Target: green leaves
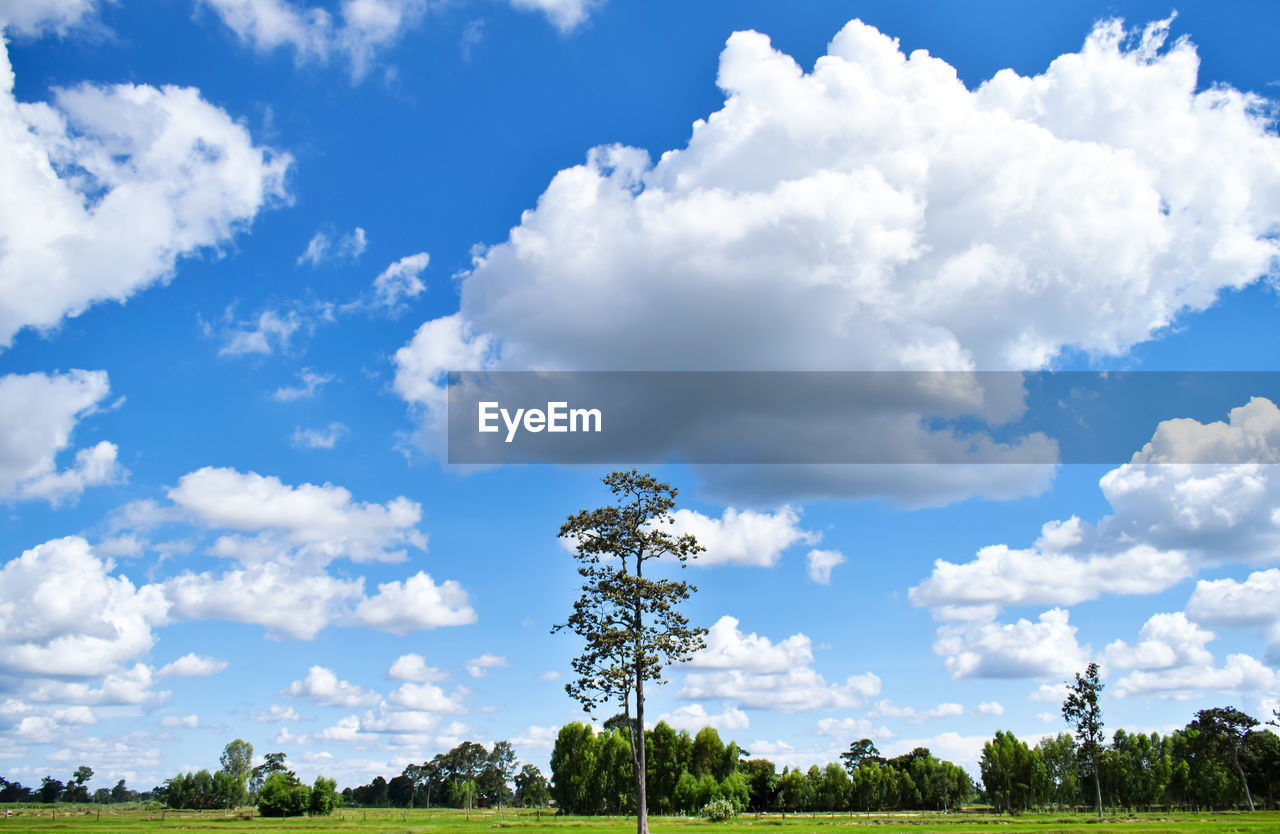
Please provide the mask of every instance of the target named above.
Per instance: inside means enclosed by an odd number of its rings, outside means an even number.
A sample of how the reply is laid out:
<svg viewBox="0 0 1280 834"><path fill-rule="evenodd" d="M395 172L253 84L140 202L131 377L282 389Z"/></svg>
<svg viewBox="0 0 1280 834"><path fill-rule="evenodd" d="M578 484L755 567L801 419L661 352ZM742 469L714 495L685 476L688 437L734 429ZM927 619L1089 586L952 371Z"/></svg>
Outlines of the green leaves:
<svg viewBox="0 0 1280 834"><path fill-rule="evenodd" d="M697 590L687 582L644 577L645 563L658 559L674 560L682 566L703 549L692 535L673 536L666 528L672 524L677 490L648 474L616 471L604 478L617 503L571 515L560 529L559 536L574 541L579 574L584 578L582 593L566 623L553 627L553 633L568 628L585 640L584 651L571 663L578 679L565 685L567 692L589 712L610 701L625 705L640 681L662 682L662 669L671 662L683 661L703 646L706 629L693 627L677 607Z"/></svg>

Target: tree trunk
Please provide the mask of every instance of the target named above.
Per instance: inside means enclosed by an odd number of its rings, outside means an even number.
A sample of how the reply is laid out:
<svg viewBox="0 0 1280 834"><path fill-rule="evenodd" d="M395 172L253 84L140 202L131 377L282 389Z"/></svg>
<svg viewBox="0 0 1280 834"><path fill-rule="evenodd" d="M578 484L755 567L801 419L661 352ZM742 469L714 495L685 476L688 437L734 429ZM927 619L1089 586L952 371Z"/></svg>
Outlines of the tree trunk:
<svg viewBox="0 0 1280 834"><path fill-rule="evenodd" d="M647 780L646 741L644 731L644 699L642 675L637 675L637 707L636 728L631 732L635 738L633 745L634 754L633 761L635 766L637 807L637 834L649 834L647 812Z"/></svg>
<svg viewBox="0 0 1280 834"><path fill-rule="evenodd" d="M1251 812L1256 810L1251 795L1246 776L1239 762L1238 754L1238 750L1234 750L1233 757L1235 767L1241 779L1245 792L1247 801Z"/></svg>
<svg viewBox="0 0 1280 834"><path fill-rule="evenodd" d="M1100 771L1096 758L1093 762L1093 766L1095 782L1097 805L1097 814L1099 819L1102 819L1104 815L1103 810L1102 797L1100 785Z"/></svg>
<svg viewBox="0 0 1280 834"><path fill-rule="evenodd" d="M630 728L633 740L632 748L636 782L637 820L637 834L649 834L647 812L647 778L646 745L644 726L644 670L642 665L643 611L641 603L637 602L635 608L635 651L636 723ZM638 557L636 561L636 578L642 577L643 557Z"/></svg>

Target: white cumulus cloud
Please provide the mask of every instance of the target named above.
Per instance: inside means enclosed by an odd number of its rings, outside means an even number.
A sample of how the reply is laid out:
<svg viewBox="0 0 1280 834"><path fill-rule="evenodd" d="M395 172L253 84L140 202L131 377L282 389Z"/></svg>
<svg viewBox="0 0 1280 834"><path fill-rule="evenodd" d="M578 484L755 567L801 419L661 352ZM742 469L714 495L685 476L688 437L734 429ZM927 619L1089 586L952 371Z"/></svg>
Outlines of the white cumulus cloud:
<svg viewBox="0 0 1280 834"><path fill-rule="evenodd" d="M338 10L338 20L326 9L318 6L300 7L285 0L205 0L224 23L241 39L262 52L289 45L295 50L299 60L326 60L334 56L343 56L349 62L353 81L360 81L369 70L378 54L394 46L406 32L417 26L426 10L426 0L343 0Z"/></svg>
<svg viewBox="0 0 1280 834"><path fill-rule="evenodd" d="M985 622L971 622L947 624L939 628L933 651L945 657L945 666L955 679L984 678L1065 677L1085 667L1089 659L1089 651L1077 643L1075 626L1070 625L1068 611L1058 608L1043 612L1035 622L1022 618L1013 623Z"/></svg>
<svg viewBox="0 0 1280 834"><path fill-rule="evenodd" d="M159 677L207 677L224 671L230 664L226 661L211 657L188 653L160 668L156 673Z"/></svg>
<svg viewBox="0 0 1280 834"><path fill-rule="evenodd" d="M332 670L318 665L313 665L303 679L294 681L284 690L284 694L305 699L319 706L331 706L354 708L375 705L380 699L377 693L356 684L340 680Z"/></svg>
<svg viewBox="0 0 1280 834"><path fill-rule="evenodd" d="M465 589L456 580L446 580L438 585L426 572L419 572L403 580L378 584L378 593L361 601L354 611L354 618L356 622L403 636L413 631L455 625L465 625L475 622L476 615Z"/></svg>
<svg viewBox="0 0 1280 834"><path fill-rule="evenodd" d="M706 550L698 555L694 563L698 565L734 564L767 567L776 564L784 550L797 543L815 544L822 536L799 528L800 516L798 510L785 506L772 513L726 508L719 520L688 509L677 509L672 514L675 523L672 528L673 535L692 534Z"/></svg>
<svg viewBox="0 0 1280 834"><path fill-rule="evenodd" d="M478 657L469 659L465 662L465 668L470 676L474 678L486 677L490 669L507 667L509 663L505 657L495 655L491 653L485 653Z"/></svg>
<svg viewBox="0 0 1280 834"><path fill-rule="evenodd" d="M719 714L708 714L703 704L693 703L659 715L657 721L664 721L674 729L687 731L694 735L704 727L712 727L722 732L748 729L750 725L749 716L740 709L727 704Z"/></svg>
<svg viewBox="0 0 1280 834"><path fill-rule="evenodd" d="M824 550L814 549L807 554L807 567L809 579L817 584L830 585L831 575L833 569L847 560L839 550Z"/></svg>
<svg viewBox="0 0 1280 834"><path fill-rule="evenodd" d="M705 647L694 654L689 661L690 667L707 669L734 669L765 673L784 672L795 667L807 666L813 659L811 639L800 632L776 643L766 637L753 632L748 634L739 629L739 620L724 614L709 628L705 640Z"/></svg>
<svg viewBox="0 0 1280 834"><path fill-rule="evenodd" d="M1242 582L1229 578L1199 581L1187 603L1186 612L1198 622L1219 626L1255 628L1261 632L1268 645L1268 659L1275 663L1280 663L1280 603L1280 569L1271 569L1253 572Z"/></svg>
<svg viewBox="0 0 1280 834"><path fill-rule="evenodd" d="M1206 423L1185 419L1162 421L1135 460L1108 471L1098 483L1113 511L1094 525L1077 517L1045 523L1036 542L1028 549L996 544L981 548L974 559L963 564L938 559L930 576L909 592L914 604L930 607L939 619L990 619L998 607L1036 604L1071 605L1107 594L1155 594L1191 577L1203 567L1228 561L1273 562L1280 557L1280 515L1273 510L1280 501L1280 471L1267 463L1205 463L1197 460L1229 460L1228 450L1266 460L1280 451L1275 441L1280 412L1268 399L1256 398L1230 411L1229 423ZM1182 463L1148 462L1166 457L1175 444Z"/></svg>
<svg viewBox="0 0 1280 834"><path fill-rule="evenodd" d="M408 653L397 658L389 668L388 677L394 680L417 682L433 682L446 679L450 676L449 672L427 665L424 657L416 653Z"/></svg>
<svg viewBox="0 0 1280 834"><path fill-rule="evenodd" d="M59 470L56 457L72 445L72 435L78 423L98 409L111 390L106 372L74 370L66 373L48 375L41 373L0 375L0 498L46 499L54 504L78 497L86 487L111 483L123 478L125 471L117 462L118 447L107 440L77 451L72 467Z"/></svg>
<svg viewBox="0 0 1280 834"><path fill-rule="evenodd" d="M120 668L123 663L148 653L156 642L154 627L168 621L169 603L156 585L135 586L127 577L114 573L114 561L96 556L88 542L77 536L44 542L4 564L0 573L0 669L28 676L97 676Z"/></svg>
<svg viewBox="0 0 1280 834"><path fill-rule="evenodd" d="M57 90L52 103L18 103L13 96L13 74L6 49L0 44L0 141L7 150L0 161L0 227L5 228L7 244L0 250L0 349L10 344L15 334L26 326L47 331L99 301L122 301L148 286L171 279L180 258L224 245L265 207L285 199L284 180L290 157L253 144L247 129L222 110L206 102L195 89L126 84L101 87L86 84Z"/></svg>
<svg viewBox="0 0 1280 834"><path fill-rule="evenodd" d="M31 37L47 34L65 35L71 29L87 24L98 10L96 0L3 0L0 4L0 27L8 33Z"/></svg>

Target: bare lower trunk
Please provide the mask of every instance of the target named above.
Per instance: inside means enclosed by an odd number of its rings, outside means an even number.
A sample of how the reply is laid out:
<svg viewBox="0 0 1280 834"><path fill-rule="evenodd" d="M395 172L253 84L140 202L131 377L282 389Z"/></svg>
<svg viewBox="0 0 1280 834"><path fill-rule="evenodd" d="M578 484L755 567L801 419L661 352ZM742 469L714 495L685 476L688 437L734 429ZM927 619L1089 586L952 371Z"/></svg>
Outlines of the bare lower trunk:
<svg viewBox="0 0 1280 834"><path fill-rule="evenodd" d="M1100 820L1104 817L1103 810L1102 797L1100 785L1100 773L1096 759L1093 763L1095 782L1097 805L1097 814Z"/></svg>
<svg viewBox="0 0 1280 834"><path fill-rule="evenodd" d="M1240 777L1246 796L1250 811L1256 811L1251 795L1246 776L1239 762L1238 754L1233 756L1235 767Z"/></svg>
<svg viewBox="0 0 1280 834"><path fill-rule="evenodd" d="M636 723L631 727L633 759L636 783L637 819L637 834L649 834L647 812L646 746L644 728L644 676L642 643L643 627L643 609L638 601L634 609L635 650ZM637 558L636 567L636 578L642 576L643 558Z"/></svg>
<svg viewBox="0 0 1280 834"><path fill-rule="evenodd" d="M647 812L647 786L646 743L644 732L644 700L642 675L637 678L636 723L633 733L633 763L635 767L637 811L637 834L649 834Z"/></svg>

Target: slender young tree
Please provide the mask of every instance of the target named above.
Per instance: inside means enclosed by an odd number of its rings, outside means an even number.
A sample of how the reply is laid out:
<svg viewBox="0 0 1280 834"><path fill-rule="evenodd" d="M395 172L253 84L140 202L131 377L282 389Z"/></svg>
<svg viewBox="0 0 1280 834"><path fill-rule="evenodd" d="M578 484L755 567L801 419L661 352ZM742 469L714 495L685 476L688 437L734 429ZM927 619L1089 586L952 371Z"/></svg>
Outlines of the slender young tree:
<svg viewBox="0 0 1280 834"><path fill-rule="evenodd" d="M630 743L636 791L637 834L648 834L645 737L643 731L645 682L662 683L662 671L668 663L684 661L704 645L705 628L693 627L677 607L697 589L686 582L644 576L646 563L664 558L683 567L703 549L692 535L675 535L670 531L677 490L649 475L635 471L615 471L603 479L615 497L615 504L570 515L558 534L574 542L579 574L583 577L582 593L566 623L552 627L553 634L567 627L585 640L585 651L572 662L577 678L565 687L589 714L599 705L616 702L623 707ZM631 704L634 696L635 716L631 720Z"/></svg>
<svg viewBox="0 0 1280 834"><path fill-rule="evenodd" d="M1103 812L1099 762L1104 741L1102 714L1098 695L1104 687L1099 678L1099 669L1097 663L1090 663L1083 676L1076 672L1074 685L1068 682L1068 695L1062 706L1062 713L1067 723L1074 728L1081 755L1088 761L1094 777L1098 818L1103 818Z"/></svg>

